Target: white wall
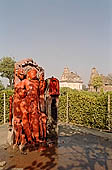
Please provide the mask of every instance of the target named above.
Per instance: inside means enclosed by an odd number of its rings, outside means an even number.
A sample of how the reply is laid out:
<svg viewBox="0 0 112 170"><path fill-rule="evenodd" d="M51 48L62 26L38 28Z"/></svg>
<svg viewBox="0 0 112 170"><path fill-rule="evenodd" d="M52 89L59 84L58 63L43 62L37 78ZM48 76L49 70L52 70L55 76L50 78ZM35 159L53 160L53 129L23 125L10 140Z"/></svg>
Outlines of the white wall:
<svg viewBox="0 0 112 170"><path fill-rule="evenodd" d="M72 83L64 82L60 82L60 87L68 87L73 89L82 90L82 83Z"/></svg>

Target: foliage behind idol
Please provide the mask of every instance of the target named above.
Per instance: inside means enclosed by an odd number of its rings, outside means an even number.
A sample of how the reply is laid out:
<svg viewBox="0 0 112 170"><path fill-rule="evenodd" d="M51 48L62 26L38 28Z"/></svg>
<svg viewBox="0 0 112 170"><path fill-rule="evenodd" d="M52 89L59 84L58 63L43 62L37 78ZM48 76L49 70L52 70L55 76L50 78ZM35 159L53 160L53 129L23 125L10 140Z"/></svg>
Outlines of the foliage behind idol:
<svg viewBox="0 0 112 170"><path fill-rule="evenodd" d="M3 116L4 110L4 92L5 94L5 112L6 116L5 119L6 117L6 122L10 121L9 120L9 98L12 94L13 96L14 91L12 90L11 90L5 89L7 90L1 90L0 93L0 124L3 124L4 120L4 114Z"/></svg>
<svg viewBox="0 0 112 170"><path fill-rule="evenodd" d="M66 122L67 117L66 113L67 107L67 92L68 94L68 112L69 118L68 116L69 122L70 123L72 123L82 125L89 127L96 128L104 129L108 129L108 121L109 123L108 116L108 93L102 93L90 92L73 90L68 88L61 88L60 93L59 101L59 105L58 120L62 122ZM111 105L111 114L110 118L112 119L112 92L109 92L111 97L110 96L111 100L110 107Z"/></svg>
<svg viewBox="0 0 112 170"><path fill-rule="evenodd" d="M10 87L12 88L13 84L14 76L14 67L15 61L10 57L3 57L0 61L0 76L3 77L8 78Z"/></svg>
<svg viewBox="0 0 112 170"><path fill-rule="evenodd" d="M61 88L59 101L58 114L58 120L62 122L66 122L66 115L67 97L67 90L68 92L68 103L69 109L68 107L69 117L69 123L72 123L89 127L96 128L104 129L108 129L108 110L107 112L108 104L108 93L97 94L97 93L81 91L74 90L65 88ZM3 123L3 102L3 94L5 91L6 97L6 121L10 120L9 119L8 117L9 113L9 96L13 94L13 91L9 90L2 90L0 94L0 124ZM112 92L109 92L111 101L110 105L111 113L111 120L112 118ZM112 127L112 122L111 124L111 129Z"/></svg>

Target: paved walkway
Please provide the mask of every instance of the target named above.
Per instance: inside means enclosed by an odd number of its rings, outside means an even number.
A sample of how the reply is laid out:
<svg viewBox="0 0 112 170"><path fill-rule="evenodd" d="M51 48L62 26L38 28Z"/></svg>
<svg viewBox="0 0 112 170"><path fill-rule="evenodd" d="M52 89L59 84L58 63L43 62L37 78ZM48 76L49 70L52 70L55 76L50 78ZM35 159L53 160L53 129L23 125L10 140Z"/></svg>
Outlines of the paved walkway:
<svg viewBox="0 0 112 170"><path fill-rule="evenodd" d="M19 151L13 151L11 147L7 148L7 151L6 148L1 147L0 154L0 158L1 160L5 160L7 163L4 170L8 170L12 169L13 170L16 168L22 168L25 170L41 170L39 169L46 170L112 170L112 134L98 131L96 130L80 127L69 125L59 125L59 131L58 146L50 147L52 148L47 148L47 150L43 152L38 152L38 150L34 150L30 152L27 153L27 155L21 155ZM0 140L1 138L1 134L3 138L4 138L1 143L2 145L6 143L4 140L7 136L3 137L3 132L5 136L7 130L7 126L5 125L0 127Z"/></svg>
<svg viewBox="0 0 112 170"><path fill-rule="evenodd" d="M112 133L101 131L103 130L100 130L88 128L81 126L76 126L72 124L59 124L59 125L62 129L66 129L66 133L67 135L67 130L69 130L68 133L71 129L72 133L81 132L87 134L89 134L101 137L107 139L112 140ZM59 134L61 133L60 131Z"/></svg>
<svg viewBox="0 0 112 170"><path fill-rule="evenodd" d="M5 124L1 125L0 126L0 146L4 145L5 143L6 145L8 133L8 125L7 124L3 125Z"/></svg>
<svg viewBox="0 0 112 170"><path fill-rule="evenodd" d="M72 125L73 124L59 124L59 135L62 135L63 134L64 136L68 136L66 135L70 136L72 134L79 133L83 132L81 133L89 134L101 137L102 138L104 138L108 140L112 140L112 133L107 132L103 132L102 130L99 131L94 129L90 129L85 127ZM7 143L8 129L8 124L2 124L4 125L0 125L0 146L1 146Z"/></svg>

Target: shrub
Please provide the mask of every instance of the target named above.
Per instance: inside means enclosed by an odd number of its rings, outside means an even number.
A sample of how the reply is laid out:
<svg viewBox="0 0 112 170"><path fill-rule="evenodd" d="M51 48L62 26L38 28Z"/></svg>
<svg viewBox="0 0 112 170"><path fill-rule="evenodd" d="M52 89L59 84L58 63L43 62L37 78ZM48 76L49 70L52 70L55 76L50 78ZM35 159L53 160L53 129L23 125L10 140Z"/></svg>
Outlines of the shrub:
<svg viewBox="0 0 112 170"><path fill-rule="evenodd" d="M81 91L73 90L69 88L61 88L60 93L59 101L58 114L58 120L62 122L66 122L66 118L67 100L67 92L68 94L68 102L69 122L77 125L81 125L94 128L107 129L109 128L109 120L111 123L111 129L112 127L112 92L102 93L89 92L85 91ZM6 122L8 122L9 118L9 98L12 94L13 96L13 90L7 90L9 89L0 91L0 123L3 123L4 111L4 92L6 95ZM111 114L110 117L110 121L108 118L108 94L110 94L110 100L111 98L110 105Z"/></svg>
<svg viewBox="0 0 112 170"><path fill-rule="evenodd" d="M5 97L6 107L5 105L6 113L6 122L8 122L9 118L9 98L12 94L13 96L13 90L4 90L0 91L0 124L2 124L4 120L4 94L5 92Z"/></svg>
<svg viewBox="0 0 112 170"><path fill-rule="evenodd" d="M61 91L61 94L59 98L59 100L58 119L63 122L67 121L66 120L67 96L67 91L68 93L69 117L69 122L76 124L83 125L89 127L95 128L108 129L108 93L96 93L84 91L80 91L74 90L67 88L61 88L60 93ZM112 100L111 102L111 111L112 109ZM111 95L111 99L112 97L112 93L110 93Z"/></svg>

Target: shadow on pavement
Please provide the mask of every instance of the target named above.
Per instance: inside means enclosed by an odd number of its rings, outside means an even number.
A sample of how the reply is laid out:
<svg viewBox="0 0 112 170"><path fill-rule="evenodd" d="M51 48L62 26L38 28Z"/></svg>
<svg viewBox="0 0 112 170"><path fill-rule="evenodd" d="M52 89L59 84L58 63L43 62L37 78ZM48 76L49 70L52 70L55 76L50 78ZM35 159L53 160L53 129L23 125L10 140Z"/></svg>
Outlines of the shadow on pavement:
<svg viewBox="0 0 112 170"><path fill-rule="evenodd" d="M63 133L59 138L58 159L58 169L61 170L67 170L71 169L82 170L111 170L112 168L112 142L106 140L102 138L95 136L96 135L87 134L76 132L76 134L71 134L75 132L69 130L68 132L66 128L64 129L62 129Z"/></svg>
<svg viewBox="0 0 112 170"><path fill-rule="evenodd" d="M4 170L9 170L15 168L22 168L25 170L55 170L107 170L111 170L112 168L112 142L109 140L90 134L80 132L79 130L71 129L67 127L59 127L59 131L58 146L53 146L48 148L44 151L40 152L37 150L31 150L33 151L27 153L27 155L23 155L18 151L13 151L11 147L10 146L7 150L1 151L5 154L4 158L6 158L6 154L8 155L7 164L5 168L7 168Z"/></svg>

